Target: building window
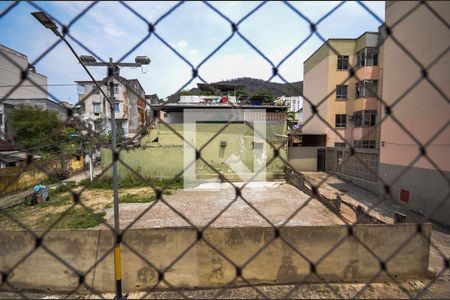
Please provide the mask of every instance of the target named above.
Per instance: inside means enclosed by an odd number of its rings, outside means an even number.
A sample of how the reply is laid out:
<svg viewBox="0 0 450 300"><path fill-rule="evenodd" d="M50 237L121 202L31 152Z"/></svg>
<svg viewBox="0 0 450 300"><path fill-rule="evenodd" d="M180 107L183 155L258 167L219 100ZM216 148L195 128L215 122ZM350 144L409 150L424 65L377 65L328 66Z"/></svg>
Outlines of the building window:
<svg viewBox="0 0 450 300"><path fill-rule="evenodd" d="M119 113L120 111L120 106L118 102L115 102L114 107L114 109L115 113Z"/></svg>
<svg viewBox="0 0 450 300"><path fill-rule="evenodd" d="M99 115L97 114L101 113L101 103L93 103L93 110L94 114Z"/></svg>
<svg viewBox="0 0 450 300"><path fill-rule="evenodd" d="M252 142L253 148L253 149L258 150L262 150L264 146L264 143L254 142Z"/></svg>
<svg viewBox="0 0 450 300"><path fill-rule="evenodd" d="M102 123L100 122L94 122L94 128L97 132L98 131L102 130Z"/></svg>
<svg viewBox="0 0 450 300"><path fill-rule="evenodd" d="M0 126L4 125L3 124L3 115L4 114L0 113Z"/></svg>
<svg viewBox="0 0 450 300"><path fill-rule="evenodd" d="M362 80L356 84L356 90L355 92L356 98L377 96L378 80Z"/></svg>
<svg viewBox="0 0 450 300"><path fill-rule="evenodd" d="M348 69L349 56L347 56L339 55L337 59L337 69L340 70L344 70Z"/></svg>
<svg viewBox="0 0 450 300"><path fill-rule="evenodd" d="M378 65L378 48L364 48L357 53L357 66L361 67L362 66L374 66Z"/></svg>
<svg viewBox="0 0 450 300"><path fill-rule="evenodd" d="M334 146L340 148L344 148L346 147L346 143L344 142L335 142Z"/></svg>
<svg viewBox="0 0 450 300"><path fill-rule="evenodd" d="M114 95L120 94L119 93L119 85L120 84L116 83L114 85ZM108 91L111 90L108 85Z"/></svg>
<svg viewBox="0 0 450 300"><path fill-rule="evenodd" d="M95 84L92 89L92 94L97 94L98 96L99 92L98 88Z"/></svg>
<svg viewBox="0 0 450 300"><path fill-rule="evenodd" d="M348 86L346 85L337 85L336 88L336 98L339 99L347 99L347 92Z"/></svg>
<svg viewBox="0 0 450 300"><path fill-rule="evenodd" d="M353 142L354 149L355 148L363 148L372 149L376 148L376 141L372 140L373 141L365 140L357 140Z"/></svg>
<svg viewBox="0 0 450 300"><path fill-rule="evenodd" d="M346 119L347 115L345 114L336 114L336 118L335 125L336 128L345 128L346 126Z"/></svg>
<svg viewBox="0 0 450 300"><path fill-rule="evenodd" d="M376 124L376 111L372 110L368 110L366 111L359 111L354 113L355 128L356 127L374 127Z"/></svg>

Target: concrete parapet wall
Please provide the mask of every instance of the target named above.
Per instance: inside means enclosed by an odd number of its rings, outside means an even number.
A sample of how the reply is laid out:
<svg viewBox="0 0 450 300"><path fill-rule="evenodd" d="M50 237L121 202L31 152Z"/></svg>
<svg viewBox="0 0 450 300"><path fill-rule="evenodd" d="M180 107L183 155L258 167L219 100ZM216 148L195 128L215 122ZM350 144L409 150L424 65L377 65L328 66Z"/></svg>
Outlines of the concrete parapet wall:
<svg viewBox="0 0 450 300"><path fill-rule="evenodd" d="M203 238L224 255L217 252L203 240L197 241L197 231L191 228L162 228L132 229L124 233L122 251L122 277L123 287L126 292L150 290L158 283L158 273L151 265L165 270L164 279L174 287L213 287L224 286L235 279L237 269L232 265L243 266L242 274L249 283L319 282L323 279L332 282L366 282L380 270L380 262L373 254L384 261L397 252L385 265L389 273L398 278L412 278L427 275L431 224L423 224L419 235L416 225L407 224L395 225L363 225L353 227L353 236L348 236L347 226L311 226L285 227L279 230L280 237L276 238L273 228L254 227L238 228L208 228L203 233ZM71 271L69 267L40 247L13 270L9 270L36 246L35 240L29 233L21 231L2 231L0 235L0 271L9 273L8 282L16 288L26 290L67 291L77 288L79 277ZM81 273L89 272L85 277L85 281L91 288L104 292L114 292L113 233L108 230L55 230L47 233L42 242L45 247ZM318 276L310 273L310 264L303 256L314 263ZM382 272L375 281L390 279ZM251 259L265 244L270 244L252 260ZM195 244L182 258L176 259L193 244ZM167 288L167 283L161 282L157 288ZM239 277L233 284L243 283ZM82 285L80 291L88 289ZM100 262L94 267L96 260ZM405 243L404 247L397 251Z"/></svg>

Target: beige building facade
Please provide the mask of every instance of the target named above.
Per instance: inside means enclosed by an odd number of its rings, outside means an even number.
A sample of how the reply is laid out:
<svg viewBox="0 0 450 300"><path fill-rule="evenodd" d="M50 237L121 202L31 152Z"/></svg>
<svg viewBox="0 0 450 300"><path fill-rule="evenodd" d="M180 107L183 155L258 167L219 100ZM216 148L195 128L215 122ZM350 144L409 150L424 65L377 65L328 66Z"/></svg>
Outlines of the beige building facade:
<svg viewBox="0 0 450 300"><path fill-rule="evenodd" d="M326 42L304 62L304 117L303 134L326 135L326 147L347 147L351 145L356 148L377 148L379 135L376 124L379 119L380 103L378 99L381 88L381 75L379 43L380 36L378 32L367 32L355 39L331 39ZM316 106L318 115L313 115L312 105ZM350 69L354 70L355 76L350 78Z"/></svg>
<svg viewBox="0 0 450 300"><path fill-rule="evenodd" d="M114 84L114 106L116 125L126 138L130 138L137 134L140 128L146 124L146 111L145 92L137 79L128 80L117 75L113 80ZM98 89L93 81L75 81L79 85L78 90L80 105L80 114L81 118L89 123L97 132L107 134L111 129L111 107L109 103ZM100 82L101 88L106 95L111 94L107 85L110 79L106 78Z"/></svg>
<svg viewBox="0 0 450 300"><path fill-rule="evenodd" d="M0 44L0 138L13 142L14 132L9 116L13 109L19 105L30 105L39 107L45 110L55 111L61 120L65 121L67 117L67 108L56 101L50 100L48 94L48 84L47 77L37 72L35 67L29 61L28 56L10 48ZM26 72L27 78L21 82L22 72Z"/></svg>
<svg viewBox="0 0 450 300"><path fill-rule="evenodd" d="M450 113L449 99L450 91L450 55L448 51L450 44L450 32L444 22L450 23L450 6L448 2L426 2L442 19L437 18L426 6L422 5L396 25L397 21L415 6L418 2L388 1L386 5L386 26L393 27L392 33L395 38L426 70L428 79L422 79L408 94L402 95L422 77L422 68L408 55L401 48L393 39L387 37L384 42L384 69L382 98L391 109L393 115L398 122L388 116L381 126L381 138L379 176L383 183L389 185L394 199L436 220L449 225L450 219L449 181L450 177L450 129L449 125ZM424 151L428 158L423 156L418 158L422 151L417 143L427 146ZM394 104L401 96L403 99Z"/></svg>

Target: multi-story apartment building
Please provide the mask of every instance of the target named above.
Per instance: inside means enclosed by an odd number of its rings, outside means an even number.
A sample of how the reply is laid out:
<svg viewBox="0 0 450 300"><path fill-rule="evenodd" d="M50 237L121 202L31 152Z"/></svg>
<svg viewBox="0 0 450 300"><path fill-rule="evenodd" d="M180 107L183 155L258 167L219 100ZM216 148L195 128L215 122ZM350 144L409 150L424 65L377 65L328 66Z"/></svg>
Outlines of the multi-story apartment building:
<svg viewBox="0 0 450 300"><path fill-rule="evenodd" d="M333 147L347 147L351 145L356 148L378 148L379 133L375 126L379 119L380 103L378 99L381 88L381 75L379 43L380 36L379 32L366 32L355 39L330 39L312 54L304 63L304 97L308 100L304 100L304 120L303 133L310 135L317 135L326 136L326 143L322 146ZM320 118L316 115L312 118L311 106L309 102L316 106ZM354 70L355 77L349 76L349 69Z"/></svg>
<svg viewBox="0 0 450 300"><path fill-rule="evenodd" d="M108 84L109 80L113 80L114 84L114 108L117 127L123 134L127 138L132 137L137 134L140 128L146 124L146 111L145 92L138 80L134 79L129 80L119 76L112 78L107 77L100 81L101 89L109 96L109 91ZM75 81L79 85L78 92L80 102L80 114L81 118L89 123L97 132L108 133L111 129L111 107L109 102L97 88L93 81Z"/></svg>
<svg viewBox="0 0 450 300"><path fill-rule="evenodd" d="M31 105L38 106L45 110L50 110L56 112L61 120L65 120L67 116L67 109L59 103L48 99L47 84L47 77L37 72L35 67L29 63L27 56L3 45L0 45L0 99L2 100L0 104L0 138L12 141L14 133L11 123L9 120L8 115L15 106L20 105ZM28 78L21 83L21 74L26 71Z"/></svg>
<svg viewBox="0 0 450 300"><path fill-rule="evenodd" d="M440 222L450 225L449 181L450 177L450 128L449 124L450 114L449 98L450 92L450 58L448 50L450 45L448 25L450 18L450 5L446 2L426 2L433 12L423 5L411 12L416 3L407 1L386 1L385 24L391 28L396 41L388 37L383 42L383 84L382 99L389 106L396 121L388 115L381 125L379 178L390 186L391 196L396 200ZM415 84L423 75L423 71L418 62L426 69L427 78L423 79L419 84ZM424 152L428 157L422 156L415 161L422 152L417 142L425 146ZM436 11L441 18L435 17ZM380 183L380 192L384 188ZM401 46L410 53L405 53ZM382 118L386 117L383 109Z"/></svg>

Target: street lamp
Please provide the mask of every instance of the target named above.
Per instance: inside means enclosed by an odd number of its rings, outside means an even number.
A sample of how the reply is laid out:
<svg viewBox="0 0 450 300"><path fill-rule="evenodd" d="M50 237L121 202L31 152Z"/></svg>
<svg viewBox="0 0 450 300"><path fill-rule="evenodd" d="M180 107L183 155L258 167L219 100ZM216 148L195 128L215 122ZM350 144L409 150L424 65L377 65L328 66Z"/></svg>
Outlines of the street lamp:
<svg viewBox="0 0 450 300"><path fill-rule="evenodd" d="M59 29L58 28L55 22L48 16L43 12L39 11L31 13L44 27L51 30L58 36L60 35L57 29Z"/></svg>
<svg viewBox="0 0 450 300"><path fill-rule="evenodd" d="M114 210L114 225L116 238L115 241L114 262L115 270L116 292L116 299L122 299L121 269L120 248L121 241L120 236L119 209L118 180L117 159L115 159L117 151L116 132L114 92L114 87L113 76L118 75L120 70L119 67L138 67L150 64L151 60L146 56L137 56L134 63L113 62L111 57L108 62L97 62L96 57L86 55L78 56L78 55L70 44L58 30L56 23L48 16L43 12L33 12L32 14L44 27L49 29L57 36L64 41L74 55L96 85L99 90L107 99L109 98L111 117L111 128L112 140L111 145L113 157L113 188ZM108 84L110 93L108 97L103 91L87 68L86 66L106 66L107 68L109 81Z"/></svg>

